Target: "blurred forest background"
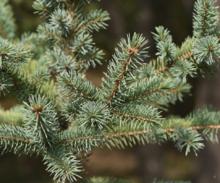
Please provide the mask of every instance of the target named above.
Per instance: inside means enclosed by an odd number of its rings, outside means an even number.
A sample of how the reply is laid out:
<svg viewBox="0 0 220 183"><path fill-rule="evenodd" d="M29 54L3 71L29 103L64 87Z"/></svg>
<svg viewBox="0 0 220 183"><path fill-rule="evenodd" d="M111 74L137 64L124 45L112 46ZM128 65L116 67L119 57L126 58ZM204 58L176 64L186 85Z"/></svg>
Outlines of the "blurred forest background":
<svg viewBox="0 0 220 183"><path fill-rule="evenodd" d="M172 144L165 144L160 146L148 145L145 147L138 147L128 150L117 152L119 151L110 152L97 149L91 156L87 164L87 171L89 176L113 176L122 177L133 181L132 182L149 183L156 178L167 180L192 180L193 183L220 183L220 145L215 145L207 144L206 149L200 152L198 158L193 155L186 157L175 149ZM150 41L149 45L151 46L150 53L155 53L155 46L153 43L151 31L154 31L154 26L163 25L170 30L176 43L180 44L187 36L192 34L192 26L193 0L102 0L100 4L96 5L108 11L111 16L108 29L95 35L97 44L106 51L106 59L109 60L117 42L128 33L137 32L143 33ZM2 183L50 183L51 181L49 177L44 170L41 160L27 157L17 157L13 155L4 155L0 160L0 175ZM184 97L184 101L170 107L169 113L182 116L186 115L195 108L205 105L211 105L220 110L220 71L216 71L215 75L207 79L197 78L191 81L193 86L192 95ZM32 0L11 0L15 15L16 22L18 26L17 31L18 36L21 36L23 32L28 32L35 31L40 19L33 13L32 4ZM102 67L90 71L87 77L97 85L99 85L104 70L107 66L103 65ZM1 105L8 109L17 101L9 96L4 98L0 99ZM220 5L220 0L217 1Z"/></svg>

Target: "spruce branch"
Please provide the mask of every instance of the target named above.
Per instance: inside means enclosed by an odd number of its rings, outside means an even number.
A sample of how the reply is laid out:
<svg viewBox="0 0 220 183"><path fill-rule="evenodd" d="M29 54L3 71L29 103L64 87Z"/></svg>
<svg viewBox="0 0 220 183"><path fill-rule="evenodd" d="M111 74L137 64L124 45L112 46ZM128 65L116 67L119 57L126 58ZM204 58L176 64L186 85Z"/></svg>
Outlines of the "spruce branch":
<svg viewBox="0 0 220 183"><path fill-rule="evenodd" d="M211 35L218 35L219 14L219 11L217 6L216 5L216 0L199 0L195 2L194 18L193 27L194 29L193 34L196 38L200 38Z"/></svg>
<svg viewBox="0 0 220 183"><path fill-rule="evenodd" d="M159 125L161 121L161 116L158 110L155 108L151 106L141 105L133 105L129 104L124 107L117 109L116 109L112 112L114 117L114 115L117 117L128 120L133 120L145 123L150 123L157 124Z"/></svg>
<svg viewBox="0 0 220 183"><path fill-rule="evenodd" d="M186 155L193 151L196 155L200 149L204 148L204 139L213 142L217 142L220 128L220 112L207 108L199 110L184 118L173 116L163 116L161 111L169 109L169 104L173 104L178 100L183 100L184 95L190 93L191 87L187 79L197 76L202 68L207 68L218 63L220 54L219 31L218 33L219 14L214 0L197 0L195 5L194 22L194 31L193 36L186 39L180 47L175 44L169 30L161 26L156 28L154 35L157 51L155 58L147 60L147 40L140 34L128 35L126 39L122 39L116 48L100 88L93 85L86 77L86 71L90 68L103 63L104 53L101 49L97 48L92 34L106 27L109 16L106 11L87 8L91 0L35 0L33 7L42 18L42 22L37 29L37 33L26 34L20 39L12 40L14 33L12 14L6 0L0 2L0 9L4 8L3 15L0 20L3 32L8 29L10 34L0 33L0 90L0 94L13 93L25 104L6 111L0 108L0 146L4 152L10 151L19 154L34 154L42 156L48 171L54 175L54 180L61 183L78 181L83 168L81 163L87 154L98 147L111 149L115 148L122 149L150 143L160 144L169 141L174 142L179 150L184 150ZM101 181L108 182L109 180L98 179L89 181Z"/></svg>
<svg viewBox="0 0 220 183"><path fill-rule="evenodd" d="M57 120L57 115L55 111L55 109L51 103L46 100L46 99L39 96L34 97L32 96L29 100L29 104L25 103L26 108L24 110L25 114L25 118L24 120L25 124L25 128L28 132L34 138L33 140L44 148L51 148L55 140L56 136L56 135L59 131L59 124Z"/></svg>
<svg viewBox="0 0 220 183"><path fill-rule="evenodd" d="M93 130L97 132L100 131L104 130L107 128L108 128L110 121L112 117L109 109L107 105L102 103L94 102L86 102L80 107L79 114L78 116L77 114L76 120L79 126L79 128L87 129L92 131Z"/></svg>
<svg viewBox="0 0 220 183"><path fill-rule="evenodd" d="M109 103L112 103L113 98L116 96L117 92L120 92L120 88L122 83L126 76L131 74L144 60L147 56L147 48L146 46L147 42L143 37L142 35L139 35L135 33L131 38L129 34L127 38L128 39L122 39L115 51L115 54L108 68L108 72L104 75L106 75L101 88L103 93L103 100L105 100Z"/></svg>
<svg viewBox="0 0 220 183"><path fill-rule="evenodd" d="M52 176L53 174L53 179L58 183L74 182L80 178L79 174L81 171L81 167L80 163L76 158L75 156L69 153L67 153L60 151L62 152L54 153L50 153L45 155L44 158L44 163L47 167L47 171L51 173Z"/></svg>
<svg viewBox="0 0 220 183"><path fill-rule="evenodd" d="M194 54L198 63L202 63L204 62L210 65L217 61L219 61L218 60L220 56L220 51L219 53L220 47L220 43L218 38L216 37L211 36L207 36L207 37L202 38L196 42L193 50L193 54Z"/></svg>
<svg viewBox="0 0 220 183"><path fill-rule="evenodd" d="M156 54L159 58L160 59L168 62L168 64L171 64L174 59L176 51L176 46L173 42L172 38L168 30L161 26L157 27L156 28L156 33L154 33L154 38L157 43L157 47L158 51Z"/></svg>
<svg viewBox="0 0 220 183"><path fill-rule="evenodd" d="M65 91L67 94L67 96L80 96L86 99L91 100L97 99L98 93L98 91L96 87L89 81L83 78L84 76L78 74L74 71L69 71L69 73L64 73L60 78L60 83L64 84L61 86L64 87L65 87Z"/></svg>
<svg viewBox="0 0 220 183"><path fill-rule="evenodd" d="M87 32L99 31L101 29L105 29L107 26L106 21L110 20L109 19L109 15L108 12L101 10L96 10L89 12L89 13L85 19L77 26L74 32L76 33L80 31L89 31Z"/></svg>
<svg viewBox="0 0 220 183"><path fill-rule="evenodd" d="M0 38L0 52L1 68L0 72L6 76L9 75L8 80L16 80L16 83L12 83L14 87L13 90L17 87L23 87L26 89L30 89L25 94L23 90L22 92L24 93L20 93L20 98L27 98L28 92L34 94L35 92L39 92L46 96L56 103L56 97L57 99L56 93L54 90L54 86L51 81L45 80L44 73L46 72L45 67L39 63L35 62L37 61L30 60L32 56L31 50L29 49L28 45L20 43L13 43L9 41L2 38ZM38 70L35 69L38 68ZM7 89L9 88L8 86Z"/></svg>
<svg viewBox="0 0 220 183"><path fill-rule="evenodd" d="M191 149L196 153L199 150L204 147L203 143L203 139L207 137L202 138L203 130L218 130L220 129L220 125L193 125L189 126L160 128L156 129L142 126L141 128L139 124L134 124L130 125L126 125L118 127L118 129L98 135L90 135L86 132L82 133L77 133L73 130L63 132L60 136L60 144L66 144L67 148L69 145L72 149L74 153L76 148L81 151L88 152L97 147L101 147L105 148L106 147L110 149L114 148L123 149L128 147L132 147L138 144L141 145L152 142L157 143L161 143L169 139L177 143L177 145L182 151L186 146L185 152L187 156ZM209 135L213 135L210 131Z"/></svg>
<svg viewBox="0 0 220 183"><path fill-rule="evenodd" d="M16 154L25 154L29 155L34 154L38 154L39 152L38 148L37 147L33 142L31 138L24 128L12 125L0 125L0 144L1 152L4 153L8 152L12 152Z"/></svg>

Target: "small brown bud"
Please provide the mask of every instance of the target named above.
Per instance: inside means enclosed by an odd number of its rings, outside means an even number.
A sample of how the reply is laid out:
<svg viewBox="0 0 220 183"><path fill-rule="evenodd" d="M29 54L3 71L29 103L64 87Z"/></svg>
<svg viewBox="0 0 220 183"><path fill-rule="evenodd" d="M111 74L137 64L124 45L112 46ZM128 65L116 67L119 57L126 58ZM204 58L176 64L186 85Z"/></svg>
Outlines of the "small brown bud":
<svg viewBox="0 0 220 183"><path fill-rule="evenodd" d="M134 54L138 54L138 51L140 51L136 48L128 48L129 53L130 55Z"/></svg>

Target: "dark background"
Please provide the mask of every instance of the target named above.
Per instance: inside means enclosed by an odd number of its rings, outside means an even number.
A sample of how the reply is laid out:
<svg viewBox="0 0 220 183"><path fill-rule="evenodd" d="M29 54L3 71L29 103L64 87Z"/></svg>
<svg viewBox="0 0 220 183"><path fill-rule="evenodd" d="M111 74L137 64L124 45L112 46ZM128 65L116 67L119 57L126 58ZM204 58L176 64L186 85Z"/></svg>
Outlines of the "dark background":
<svg viewBox="0 0 220 183"><path fill-rule="evenodd" d="M159 146L151 145L144 147L138 147L120 152L116 151L112 152L100 150L97 149L92 155L88 162L87 169L89 176L97 175L98 176L116 176L125 178L135 182L150 183L155 178L166 180L190 180L194 183L220 183L220 156L218 155L220 151L220 145L215 145L207 144L206 149L200 152L196 158L193 154L187 157L182 153L178 152L172 144L164 144ZM152 55L155 51L155 46L152 39L152 33L155 26L163 25L170 30L176 43L180 45L188 35L191 36L192 32L192 26L193 0L102 0L102 2L98 5L109 12L111 16L108 29L95 35L96 41L99 46L105 50L106 54L106 59L110 58L115 46L120 39L128 33L137 32L142 33L149 39L150 51ZM40 159L32 157L19 157L12 155L5 155L0 158L0 182L5 183L47 183L52 182L50 178L45 171ZM220 106L220 93L219 95L220 82L219 78L220 72L216 72L215 76L208 79L198 78L190 82L193 84L192 95L185 97L183 102L170 107L170 113L182 116L186 115L195 108L205 105L211 105L218 109ZM33 12L31 0L11 0L15 16L16 22L18 26L17 31L18 37L24 32L35 31L37 25L40 21L38 17ZM92 80L96 85L100 85L100 80L106 67L105 65L88 73L88 79ZM14 99L8 97L1 99L1 103L7 108L14 104ZM217 1L220 5L220 0Z"/></svg>

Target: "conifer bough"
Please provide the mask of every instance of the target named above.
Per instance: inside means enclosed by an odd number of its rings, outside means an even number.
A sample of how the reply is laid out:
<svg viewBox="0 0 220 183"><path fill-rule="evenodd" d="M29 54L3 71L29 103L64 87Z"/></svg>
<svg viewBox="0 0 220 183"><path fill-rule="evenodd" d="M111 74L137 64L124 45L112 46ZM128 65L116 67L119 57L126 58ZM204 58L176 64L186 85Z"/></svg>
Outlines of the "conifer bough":
<svg viewBox="0 0 220 183"><path fill-rule="evenodd" d="M173 116L162 116L161 112L167 109L172 104L179 100L183 100L183 96L190 93L191 87L187 79L195 77L210 67L217 66L220 54L219 29L219 13L215 0L196 0L193 18L193 36L187 38L180 47L174 43L169 31L161 26L157 27L153 36L155 40L157 51L155 56L150 59L148 53L148 41L140 34L134 33L121 40L115 50L100 87L94 86L85 76L88 69L97 65L102 64L105 59L104 52L97 47L93 39L93 33L106 28L109 15L106 11L88 8L90 0L35 0L33 7L42 19L42 23L38 27L36 33L24 33L21 38L16 38L16 28L12 12L7 0L0 0L0 95L15 94L20 104L7 111L0 109L0 144L2 153L12 152L19 155L21 154L41 156L48 172L52 174L56 182L61 183L73 182L77 181L82 182L86 181L97 183L112 182L112 180L104 179L86 179L83 170L83 162L96 147L102 147L112 149L119 149L152 143L158 144L171 140L181 151L185 151L186 155L193 151L197 155L198 151L204 148L204 141L208 140L214 142L218 141L217 135L220 128L220 112L207 108L200 109L185 118L181 118Z"/></svg>

